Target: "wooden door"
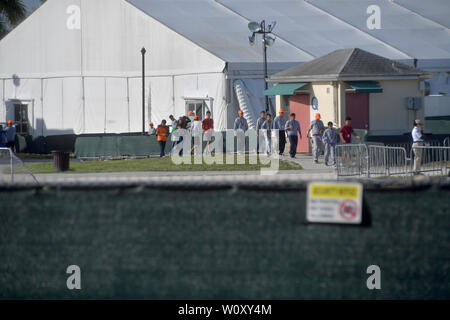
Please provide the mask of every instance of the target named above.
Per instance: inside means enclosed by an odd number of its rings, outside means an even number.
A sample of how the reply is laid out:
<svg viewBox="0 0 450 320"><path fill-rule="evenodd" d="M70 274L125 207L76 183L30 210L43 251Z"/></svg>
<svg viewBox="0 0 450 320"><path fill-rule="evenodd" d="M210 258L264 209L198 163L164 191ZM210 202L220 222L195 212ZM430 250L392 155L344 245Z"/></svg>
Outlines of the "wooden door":
<svg viewBox="0 0 450 320"><path fill-rule="evenodd" d="M298 142L297 152L302 153L308 153L310 152L309 148L309 144L307 136L308 129L310 124L310 98L308 94L303 94L301 95L295 95L290 97L290 112L296 114L296 120L300 123L302 135L302 139L299 138L299 144Z"/></svg>
<svg viewBox="0 0 450 320"><path fill-rule="evenodd" d="M369 130L369 93L346 93L346 116L352 117L352 127L355 129L364 129Z"/></svg>

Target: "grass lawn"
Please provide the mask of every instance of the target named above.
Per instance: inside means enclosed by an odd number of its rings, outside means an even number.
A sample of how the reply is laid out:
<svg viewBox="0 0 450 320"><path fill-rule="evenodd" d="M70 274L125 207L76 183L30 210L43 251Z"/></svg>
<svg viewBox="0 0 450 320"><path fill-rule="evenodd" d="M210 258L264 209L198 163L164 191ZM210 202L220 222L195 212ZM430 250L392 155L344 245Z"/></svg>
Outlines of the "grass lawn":
<svg viewBox="0 0 450 320"><path fill-rule="evenodd" d="M254 171L270 167L270 163L267 165L263 165L258 160L258 164L249 164L249 157L255 156L245 156L246 164L237 164L237 155L233 164L227 164L224 156L223 164L219 164L209 165L203 162L203 164L187 164L177 165L173 163L171 157L142 159L124 160L99 161L79 162L71 162L70 170L65 173L91 173L114 172L131 172L154 171ZM55 173L52 162L29 162L25 165L35 174ZM280 160L279 166L279 170L300 170L303 168L300 165L289 161ZM191 163L194 163L193 158Z"/></svg>

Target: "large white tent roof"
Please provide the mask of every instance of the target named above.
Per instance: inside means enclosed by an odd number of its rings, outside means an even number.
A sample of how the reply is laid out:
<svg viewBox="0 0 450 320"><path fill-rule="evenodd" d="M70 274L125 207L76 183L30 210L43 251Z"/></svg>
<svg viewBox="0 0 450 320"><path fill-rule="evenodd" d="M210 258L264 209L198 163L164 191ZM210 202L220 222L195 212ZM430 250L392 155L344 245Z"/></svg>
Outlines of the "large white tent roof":
<svg viewBox="0 0 450 320"><path fill-rule="evenodd" d="M261 48L249 47L247 39L249 32L247 28L248 21L274 20L278 22L275 32L279 39L274 47L270 48L269 60L273 62L304 62L338 49L356 47L396 60L419 60L419 66L431 68L450 67L450 32L446 18L450 12L450 0L394 0L228 0L127 0L127 1L180 34L227 62L261 62ZM375 4L381 8L381 29L370 30L366 23L369 16L366 8Z"/></svg>

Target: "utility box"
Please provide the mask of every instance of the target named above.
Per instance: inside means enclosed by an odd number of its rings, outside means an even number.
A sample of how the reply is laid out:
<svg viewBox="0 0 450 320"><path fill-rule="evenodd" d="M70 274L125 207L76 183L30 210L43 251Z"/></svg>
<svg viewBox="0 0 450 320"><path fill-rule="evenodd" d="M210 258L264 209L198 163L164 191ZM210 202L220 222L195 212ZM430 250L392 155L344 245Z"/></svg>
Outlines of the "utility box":
<svg viewBox="0 0 450 320"><path fill-rule="evenodd" d="M406 97L405 99L405 103L408 110L419 110L422 106L422 98L420 97Z"/></svg>

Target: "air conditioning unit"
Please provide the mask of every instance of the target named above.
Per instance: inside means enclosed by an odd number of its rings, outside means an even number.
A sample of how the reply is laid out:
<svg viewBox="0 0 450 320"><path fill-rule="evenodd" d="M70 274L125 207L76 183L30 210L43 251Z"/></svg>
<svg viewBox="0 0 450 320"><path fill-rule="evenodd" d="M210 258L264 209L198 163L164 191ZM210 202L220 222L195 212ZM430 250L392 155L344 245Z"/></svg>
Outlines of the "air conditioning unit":
<svg viewBox="0 0 450 320"><path fill-rule="evenodd" d="M408 110L419 110L422 106L422 98L420 97L406 97L405 99L405 103Z"/></svg>

